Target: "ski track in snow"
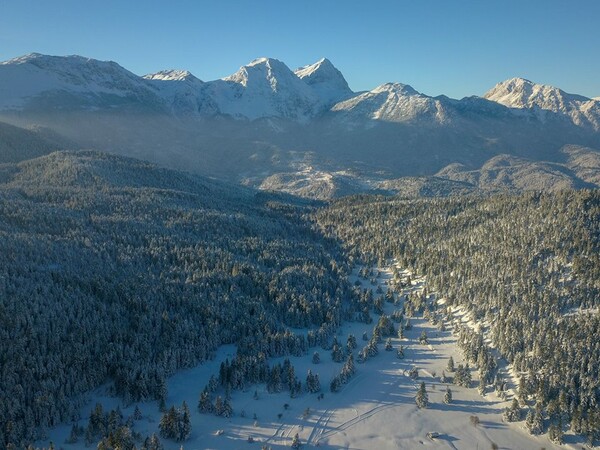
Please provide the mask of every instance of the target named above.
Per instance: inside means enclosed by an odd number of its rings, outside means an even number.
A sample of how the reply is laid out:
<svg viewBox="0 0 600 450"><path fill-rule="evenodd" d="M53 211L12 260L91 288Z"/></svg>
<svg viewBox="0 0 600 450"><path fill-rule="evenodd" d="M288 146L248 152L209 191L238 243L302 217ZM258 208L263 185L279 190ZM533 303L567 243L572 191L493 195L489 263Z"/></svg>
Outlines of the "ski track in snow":
<svg viewBox="0 0 600 450"><path fill-rule="evenodd" d="M534 437L522 430L522 423L506 424L501 421L501 412L512 397L504 402L491 393L482 398L474 388L452 387L455 402L446 406L442 401L446 384L440 383L439 377L449 356L453 356L456 363L464 361L456 347L456 337L451 334L449 325L446 332L439 331L423 317L411 317L412 330L407 330L403 339L391 337L393 347L405 346L406 359L397 359L394 352L380 350L379 354L356 366L356 372L337 394L328 392L330 378L339 372L341 364L332 362L327 350L316 348L301 357L289 357L299 377L309 369L320 375L324 396L320 401L315 394L306 393L291 399L287 393L269 394L261 384L245 391L233 391L234 416L228 420L200 413L192 407L192 437L182 445L186 450L255 448L260 444L276 450L288 447L297 432L304 447L368 449L410 449L423 447L461 449L488 448L495 441L504 449L577 448L570 443L560 448L549 442L546 436ZM220 362L235 355L235 346L224 346L213 360L189 370L179 372L169 380L168 405L179 405L183 399L190 405L195 405L199 393L211 374L217 373ZM135 423L134 430L145 435L157 432L160 415L155 402L139 403L145 418ZM359 340L365 330L369 335L377 322L377 315L373 315L373 323L344 322L336 334L343 339L350 333L358 337L358 351L366 342ZM119 399L109 398L98 391L87 406L81 409L81 417L86 418L97 400L111 408L120 404L126 418L136 405L123 405ZM375 269L380 272L374 284L360 278L363 286L375 292L379 286L384 295L391 284L392 269ZM84 450L84 443L64 444L71 426L67 424L50 432L50 438L66 450ZM415 393L422 380L427 386L431 407L420 411L414 404ZM400 274L413 276L413 283L403 291L422 292L426 280L401 269ZM182 444L163 439L164 450L178 450ZM402 302L395 304L384 302L385 313L390 314L394 309L402 308ZM481 423L476 428L469 424L469 415L481 416ZM321 364L312 364L311 356L314 350L321 352ZM430 342L424 346L418 340L421 331L426 331ZM409 379L408 372L411 367L418 367L418 380ZM429 439L425 436L428 431L440 431L440 438ZM349 281L357 281L359 268L355 269ZM243 409L251 418L253 413L258 417L251 420L240 413ZM454 320L467 321L466 317L454 314ZM254 389L261 393L256 400L252 395ZM245 442L252 437L255 445ZM285 358L274 358L272 364ZM225 432L215 434L215 429Z"/></svg>

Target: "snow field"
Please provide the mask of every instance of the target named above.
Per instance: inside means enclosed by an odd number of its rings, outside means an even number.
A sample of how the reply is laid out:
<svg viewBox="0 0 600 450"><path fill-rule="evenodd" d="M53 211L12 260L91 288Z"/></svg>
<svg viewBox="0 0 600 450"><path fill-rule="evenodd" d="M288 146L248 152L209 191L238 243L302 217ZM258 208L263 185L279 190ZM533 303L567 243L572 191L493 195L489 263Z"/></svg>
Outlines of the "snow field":
<svg viewBox="0 0 600 450"><path fill-rule="evenodd" d="M166 450L183 448L187 450L212 449L289 448L296 432L304 448L391 449L445 448L458 449L490 449L494 443L501 449L519 449L560 448L549 441L546 436L533 437L523 429L523 423L503 423L502 414L512 397L503 402L493 393L487 393L484 398L477 393L477 371L472 368L473 384L469 389L439 382L451 355L457 365L465 362L457 347L450 323L443 332L421 317L413 317L403 339L392 338L393 351L384 351L385 343L379 344L379 354L362 363L356 363L356 374L336 393L329 392L329 383L340 371L343 364L331 361L331 351L316 347L301 357L289 357L298 378L304 383L308 369L319 376L323 395L305 393L291 399L288 391L269 395L265 385L249 386L247 391L232 391L233 417L227 418L198 413L197 405L199 395L213 373L217 377L221 362L235 355L235 346L222 346L215 359L192 369L181 371L169 379L167 406L179 407L185 399L191 411L192 435L183 444L161 439ZM133 430L144 436L157 433L161 415L156 402L138 403L144 417L134 422ZM108 410L120 404L124 417L132 415L136 404L125 406L119 400L105 394L105 387L91 394L89 404L82 408L80 425L86 425L90 411L98 401ZM354 334L357 340L355 355L367 343L361 339L364 331L370 336L379 316L372 313L373 323L345 323L337 334L338 343L345 345L348 334ZM49 436L59 449L86 449L81 438L78 444L65 444L71 425L67 424L50 431ZM386 267L374 281L361 279L362 286L375 290L380 287L384 294L392 280L392 270ZM430 405L425 409L418 409L415 403L415 395L420 382L425 382ZM426 280L413 276L412 284L404 291L422 291ZM384 302L384 310L387 315L403 305ZM453 400L449 405L443 402L447 385L452 389ZM417 380L410 379L408 372L415 366L420 374ZM402 344L405 349L405 359L397 359L396 350ZM312 364L312 351L318 351L322 361L318 364ZM417 341L424 330L430 343L423 345ZM428 439L428 432L439 432L439 438ZM358 280L358 268L352 275L351 282ZM271 364L282 362L285 358L270 359ZM477 416L478 424L473 424L473 416Z"/></svg>

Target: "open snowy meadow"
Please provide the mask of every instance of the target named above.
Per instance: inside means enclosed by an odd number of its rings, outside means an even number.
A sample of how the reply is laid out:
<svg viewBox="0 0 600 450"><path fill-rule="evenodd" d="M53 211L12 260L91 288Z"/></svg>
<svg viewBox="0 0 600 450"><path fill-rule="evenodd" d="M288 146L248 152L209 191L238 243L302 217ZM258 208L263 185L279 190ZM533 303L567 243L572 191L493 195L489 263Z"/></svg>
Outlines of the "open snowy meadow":
<svg viewBox="0 0 600 450"><path fill-rule="evenodd" d="M567 435L564 446L557 446L549 441L547 435L531 436L524 427L524 422L506 423L502 414L513 398L515 381L508 367L500 365L500 371L507 379L506 399L502 400L490 385L483 396L478 392L477 370L471 369L472 379L470 388L453 385L452 378L455 374L447 370L451 356L456 366L466 363L457 346L451 323L434 325L420 314L413 317L404 316L403 323L409 323L402 338L395 335L389 339L383 337L377 346L378 352L361 363L358 354L371 338L380 315L372 313L373 323L346 322L338 331L337 340L344 349L349 335L356 336L357 347L354 351L355 373L335 392L330 392L330 383L340 372L345 362L332 362L331 351L318 347L301 357L288 357L303 384L309 370L320 378L321 391L317 393L304 392L292 399L289 392L269 393L265 385L251 385L244 391L231 391L232 416L227 418L199 412L197 407L199 395L212 375L218 376L221 363L235 355L235 346L222 346L213 360L189 370L181 371L169 379L166 407L180 407L185 400L190 409L192 430L189 439L181 443L161 438L164 449L279 449L299 445L303 448L390 449L446 448L457 449L504 449L577 448ZM107 395L107 387L94 391L89 402L82 410L79 425L86 426L90 412L99 402L106 411L119 406L124 418L131 417L133 430L143 436L159 433L159 423L162 415L156 402L125 405L118 399ZM375 297L387 294L388 287L394 286L395 303L385 301L382 308L387 316L402 310L404 296L424 293L425 280L402 270L395 270L406 284L403 288L395 284L392 268L374 269L367 277L359 277L359 269L354 270L351 281L371 290ZM72 425L64 425L49 431L49 438L56 447L71 450L87 448L82 437L76 443L67 443ZM428 406L419 408L415 400L422 383L425 387ZM443 305L443 300L436 300L434 294L428 294L425 300ZM454 320L469 321L456 310ZM133 420L136 405L142 416ZM314 351L319 352L320 362L314 363ZM397 353L401 347L404 354L402 359ZM451 400L447 402L448 388L451 392ZM284 362L283 357L269 363Z"/></svg>

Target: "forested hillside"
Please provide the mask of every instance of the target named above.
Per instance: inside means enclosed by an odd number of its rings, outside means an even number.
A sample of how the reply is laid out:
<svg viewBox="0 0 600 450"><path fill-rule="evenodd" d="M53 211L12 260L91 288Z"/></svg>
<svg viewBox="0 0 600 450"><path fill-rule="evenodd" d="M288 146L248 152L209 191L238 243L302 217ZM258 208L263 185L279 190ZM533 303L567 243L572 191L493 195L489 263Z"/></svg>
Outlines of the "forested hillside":
<svg viewBox="0 0 600 450"><path fill-rule="evenodd" d="M518 404L510 420L526 419L526 425L535 435L548 428L558 430L568 425L573 432L585 435L590 443L599 438L600 429L600 387L598 383L600 364L600 295L600 193L586 190L545 194L533 193L516 196L498 196L487 198L458 198L419 200L402 200L377 197L355 197L340 200L317 212L316 217L321 228L344 243L353 258L374 261L397 258L400 265L426 276L428 284L436 294L440 311L451 319L451 312L459 308L468 311L477 326L464 346L478 365L482 377L493 376L493 367L488 367L482 347L492 345L513 365L518 381Z"/></svg>
<svg viewBox="0 0 600 450"><path fill-rule="evenodd" d="M92 152L56 153L15 165L0 165L0 367L0 448L10 443L21 445L41 436L45 428L77 418L80 394L108 382L125 401L166 398L165 377L209 358L221 343L243 343L246 352L271 356L307 351L305 338L284 331L284 327L326 328L338 324L343 317L342 300L351 298L351 291L344 274L347 269L334 241L325 239L302 218L305 207L284 198L235 187L184 173L160 169L144 162Z"/></svg>

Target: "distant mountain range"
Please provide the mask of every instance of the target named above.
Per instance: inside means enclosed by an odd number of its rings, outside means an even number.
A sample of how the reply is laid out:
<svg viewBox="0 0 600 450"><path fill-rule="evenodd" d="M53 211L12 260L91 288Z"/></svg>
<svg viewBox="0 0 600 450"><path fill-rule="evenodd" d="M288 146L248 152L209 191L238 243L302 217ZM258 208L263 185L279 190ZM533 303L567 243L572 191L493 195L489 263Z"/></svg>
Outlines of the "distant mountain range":
<svg viewBox="0 0 600 450"><path fill-rule="evenodd" d="M41 127L53 136L52 142L68 143L69 148L92 148L150 160L166 166L185 169L251 185L320 198L404 186L398 179L409 177L410 192L414 192L415 180L436 176L436 192L442 180L467 184L468 189L555 189L566 186L595 187L598 176L587 176L597 168L586 167L586 177L570 166L574 147L594 159L600 144L600 101L520 78L500 82L482 97L473 96L460 99L427 96L402 83L386 83L367 92L353 92L340 72L327 58L293 71L277 59L259 58L240 68L235 74L218 80L204 82L185 70L167 70L139 77L113 62L104 62L78 56L61 57L31 54L0 63L0 120L21 127ZM27 142L23 144L22 160L31 156ZM0 160L14 161L20 159L12 153L10 157L0 156ZM5 138L0 128L0 147ZM450 194L457 186L451 183Z"/></svg>

